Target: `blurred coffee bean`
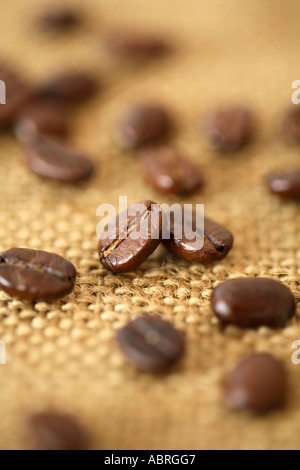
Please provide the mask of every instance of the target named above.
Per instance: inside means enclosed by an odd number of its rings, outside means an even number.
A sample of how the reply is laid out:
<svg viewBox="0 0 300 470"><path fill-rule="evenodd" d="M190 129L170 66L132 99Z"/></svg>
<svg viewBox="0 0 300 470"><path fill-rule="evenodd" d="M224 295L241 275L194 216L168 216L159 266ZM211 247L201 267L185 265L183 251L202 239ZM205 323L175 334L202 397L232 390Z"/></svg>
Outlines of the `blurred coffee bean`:
<svg viewBox="0 0 300 470"><path fill-rule="evenodd" d="M122 149L132 149L140 147L144 145L160 142L167 138L171 128L171 119L165 109L157 105L149 103L136 106L134 106L127 111L121 119L117 127L115 136L116 142Z"/></svg>
<svg viewBox="0 0 300 470"><path fill-rule="evenodd" d="M300 110L298 106L297 106L288 110L285 114L281 122L281 129L286 139L290 142L296 144L300 144Z"/></svg>
<svg viewBox="0 0 300 470"><path fill-rule="evenodd" d="M58 75L42 85L36 92L36 99L56 101L63 104L71 104L82 101L91 97L98 91L99 87L98 80L91 74L79 71L70 71Z"/></svg>
<svg viewBox="0 0 300 470"><path fill-rule="evenodd" d="M69 128L68 121L68 117L65 108L57 103L38 102L25 107L19 115L14 124L14 131L17 138L23 142L30 142L42 135L59 138L65 137L68 133Z"/></svg>
<svg viewBox="0 0 300 470"><path fill-rule="evenodd" d="M224 151L237 151L249 141L252 131L252 120L249 110L239 107L234 107L230 108L218 109L207 116L204 129L206 139L209 145L213 148Z"/></svg>
<svg viewBox="0 0 300 470"><path fill-rule="evenodd" d="M165 55L170 49L168 43L162 38L158 36L134 32L111 31L104 35L104 44L110 54L122 59L135 60L140 60L156 58Z"/></svg>
<svg viewBox="0 0 300 470"><path fill-rule="evenodd" d="M82 24L83 20L81 13L72 9L68 9L67 7L57 8L48 6L50 7L44 10L36 20L40 30L43 31L55 33L62 33L67 32L76 28Z"/></svg>

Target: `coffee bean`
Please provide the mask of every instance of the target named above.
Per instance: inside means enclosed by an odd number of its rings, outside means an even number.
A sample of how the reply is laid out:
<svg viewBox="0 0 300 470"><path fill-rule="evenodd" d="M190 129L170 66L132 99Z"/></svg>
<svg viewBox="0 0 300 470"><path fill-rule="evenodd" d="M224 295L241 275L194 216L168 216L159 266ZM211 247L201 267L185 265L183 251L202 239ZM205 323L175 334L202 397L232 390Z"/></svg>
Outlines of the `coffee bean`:
<svg viewBox="0 0 300 470"><path fill-rule="evenodd" d="M31 249L19 248L12 248L0 254L0 288L10 296L25 300L36 301L51 301L62 297L70 293L73 289L76 276L76 271L73 264L56 254Z"/></svg>
<svg viewBox="0 0 300 470"><path fill-rule="evenodd" d="M90 159L74 150L70 149L51 139L41 137L27 145L23 153L23 157L28 166L36 173L42 176L69 183L75 183L89 177L94 172L94 165Z"/></svg>
<svg viewBox="0 0 300 470"><path fill-rule="evenodd" d="M294 144L300 144L300 111L299 107L295 106L295 107L287 111L284 116L281 123L281 129L283 134L288 141Z"/></svg>
<svg viewBox="0 0 300 470"><path fill-rule="evenodd" d="M36 140L40 135L61 138L66 136L68 132L68 125L66 112L63 107L57 104L45 103L35 103L24 108L16 120L14 126L14 130L15 134L20 141L27 143Z"/></svg>
<svg viewBox="0 0 300 470"><path fill-rule="evenodd" d="M131 206L116 217L106 227L101 235L98 248L101 263L108 269L114 272L123 272L133 270L143 263L154 251L161 241L164 218L164 214L158 205L151 201L142 201Z"/></svg>
<svg viewBox="0 0 300 470"><path fill-rule="evenodd" d="M166 41L159 37L152 35L139 34L135 32L128 32L112 31L104 35L104 45L111 54L119 58L129 60L142 60L160 57L169 52L170 48Z"/></svg>
<svg viewBox="0 0 300 470"><path fill-rule="evenodd" d="M162 108L155 105L146 104L134 107L129 110L120 121L116 131L116 141L119 146L124 149L131 149L140 147L144 145L159 142L165 139L169 134L171 126L171 121L166 111Z"/></svg>
<svg viewBox="0 0 300 470"><path fill-rule="evenodd" d="M30 415L28 419L28 425L30 438L30 442L34 445L34 450L85 450L87 445L87 436L84 430L75 417L67 414L62 414L51 411L46 411Z"/></svg>
<svg viewBox="0 0 300 470"><path fill-rule="evenodd" d="M93 76L83 72L75 71L71 71L59 75L53 78L48 82L42 85L36 92L37 99L44 100L57 101L64 104L71 104L82 101L91 97L98 91L98 80Z"/></svg>
<svg viewBox="0 0 300 470"><path fill-rule="evenodd" d="M9 128L13 123L15 119L18 114L30 101L32 97L32 90L28 83L22 78L19 74L9 67L0 64L0 78L5 84L6 104L0 104L0 128Z"/></svg>
<svg viewBox="0 0 300 470"><path fill-rule="evenodd" d="M179 207L178 209L175 208L170 214L170 229L169 237L164 235L163 243L170 252L179 258L192 263L199 263L206 264L224 259L230 250L233 243L233 237L229 230L208 218L204 216L204 227L201 227L201 218L198 217L196 211L188 212Z"/></svg>
<svg viewBox="0 0 300 470"><path fill-rule="evenodd" d="M39 27L43 32L46 31L48 32L59 33L67 32L76 28L81 25L82 21L82 15L77 11L65 8L56 9L54 8L49 8L41 13L37 20L36 20Z"/></svg>
<svg viewBox="0 0 300 470"><path fill-rule="evenodd" d="M143 316L135 319L117 332L117 338L119 345L127 360L134 366L140 370L145 372L156 373L164 371L180 358L184 351L184 340L182 335L168 322L163 320L158 317Z"/></svg>
<svg viewBox="0 0 300 470"><path fill-rule="evenodd" d="M280 172L269 174L266 178L266 182L270 191L275 194L283 198L290 199L300 200L300 168L299 168L288 171L285 170Z"/></svg>
<svg viewBox="0 0 300 470"><path fill-rule="evenodd" d="M252 327L267 326L271 327L282 326L295 314L295 299L288 287L272 279L256 277L258 278L240 278L228 280L218 285L215 289L212 296L211 301L212 308L216 316L225 324L233 324L242 327Z"/></svg>
<svg viewBox="0 0 300 470"><path fill-rule="evenodd" d="M149 182L155 189L163 193L180 195L195 192L203 183L203 179L202 175L194 165L184 156L171 147L162 146L144 150L140 155L142 171Z"/></svg>
<svg viewBox="0 0 300 470"><path fill-rule="evenodd" d="M236 151L248 142L250 138L252 130L252 119L249 111L245 109L237 107L233 107L231 108L219 109L209 115L206 120L204 130L207 141L211 147L224 151Z"/></svg>
<svg viewBox="0 0 300 470"><path fill-rule="evenodd" d="M271 355L266 353L257 353L244 358L228 376L225 381L225 399L228 406L232 409L237 411L247 409L257 413L264 413L273 409L282 407L285 404L287 391L287 379L285 370L282 364L275 358Z"/></svg>

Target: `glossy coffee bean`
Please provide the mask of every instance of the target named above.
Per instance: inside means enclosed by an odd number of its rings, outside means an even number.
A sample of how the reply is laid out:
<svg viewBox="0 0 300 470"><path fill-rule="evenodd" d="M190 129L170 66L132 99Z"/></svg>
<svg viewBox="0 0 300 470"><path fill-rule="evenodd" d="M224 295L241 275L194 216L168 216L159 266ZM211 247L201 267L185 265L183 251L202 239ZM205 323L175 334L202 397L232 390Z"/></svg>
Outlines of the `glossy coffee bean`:
<svg viewBox="0 0 300 470"><path fill-rule="evenodd" d="M8 66L0 64L0 80L5 83L6 104L0 104L0 128L7 128L11 127L16 117L30 101L32 98L32 90L28 83L16 72Z"/></svg>
<svg viewBox="0 0 300 470"><path fill-rule="evenodd" d="M135 32L127 32L111 31L104 36L104 44L110 54L121 59L132 60L140 60L156 58L165 55L169 50L169 46L162 38L151 35L139 34Z"/></svg>
<svg viewBox="0 0 300 470"><path fill-rule="evenodd" d="M14 131L17 138L23 142L31 142L35 140L40 136L47 136L61 138L65 137L68 132L68 122L67 115L64 108L58 104L44 103L35 103L24 108L22 112L19 115L14 124Z"/></svg>
<svg viewBox="0 0 300 470"><path fill-rule="evenodd" d="M295 106L288 110L285 114L282 120L281 125L281 129L283 134L288 141L294 144L300 144L300 111L299 106Z"/></svg>
<svg viewBox="0 0 300 470"><path fill-rule="evenodd" d="M60 33L67 32L76 28L82 23L82 18L79 12L77 11L65 8L48 8L39 15L36 20L40 30L47 32Z"/></svg>
<svg viewBox="0 0 300 470"><path fill-rule="evenodd" d="M144 175L148 182L159 192L178 195L192 193L202 186L204 181L202 175L195 165L194 165L184 156L178 153L174 148L163 146L146 149L140 154L141 167Z"/></svg>
<svg viewBox="0 0 300 470"><path fill-rule="evenodd" d="M51 139L41 137L26 146L23 153L23 157L28 166L36 173L45 177L69 183L75 183L91 176L94 170L94 164L89 158L72 149L68 148Z"/></svg>
<svg viewBox="0 0 300 470"><path fill-rule="evenodd" d="M117 332L117 339L121 349L129 363L141 371L152 373L158 373L166 370L181 357L184 351L184 340L182 334L177 331L169 322L163 320L158 317L143 316L135 319Z"/></svg>
<svg viewBox="0 0 300 470"><path fill-rule="evenodd" d="M209 115L206 120L204 128L205 136L208 143L212 148L218 149L224 151L236 151L238 150L249 141L252 130L252 119L249 111L245 109L237 107L230 108L219 109Z"/></svg>
<svg viewBox="0 0 300 470"><path fill-rule="evenodd" d="M271 355L266 353L257 353L244 358L228 376L225 381L225 400L228 406L234 410L250 410L256 413L264 413L276 408L280 408L285 404L287 392L287 379L285 370L281 362Z"/></svg>
<svg viewBox="0 0 300 470"><path fill-rule="evenodd" d="M266 183L270 191L275 194L283 198L288 199L300 200L300 166L299 168L288 171L285 170L283 171L270 174L266 177Z"/></svg>
<svg viewBox="0 0 300 470"><path fill-rule="evenodd" d="M62 414L51 411L46 411L30 415L28 419L28 427L30 440L35 450L85 450L88 440L85 432L75 417L67 414Z"/></svg>
<svg viewBox="0 0 300 470"><path fill-rule="evenodd" d="M169 237L165 236L163 242L166 248L175 256L191 263L197 263L206 264L218 261L224 259L232 247L233 241L233 237L229 230L210 219L206 217L204 219L204 229L201 225L201 219L197 218L196 212L188 213L179 208L170 214L170 230Z"/></svg>
<svg viewBox="0 0 300 470"><path fill-rule="evenodd" d="M165 139L169 134L171 126L171 121L166 111L161 107L149 104L132 107L123 117L117 127L115 136L116 142L122 149L132 149L140 147L144 145L159 142Z"/></svg>
<svg viewBox="0 0 300 470"><path fill-rule="evenodd" d="M134 270L139 266L152 254L159 244L161 240L164 215L162 211L157 204L151 201L143 201L129 207L128 210L124 211L110 222L101 235L98 248L101 263L108 269L114 272L124 272Z"/></svg>
<svg viewBox="0 0 300 470"><path fill-rule="evenodd" d="M36 95L37 98L43 100L57 101L61 104L71 104L82 101L91 97L98 91L98 82L94 76L80 71L72 71L70 72L63 73L53 78L48 82L43 85L37 90Z"/></svg>
<svg viewBox="0 0 300 470"><path fill-rule="evenodd" d="M289 288L277 281L271 279L258 277L256 278L241 278L233 279L223 282L216 287L213 293L211 300L212 309L217 317L225 324L233 324L242 327L252 327L267 326L271 327L282 326L295 315L295 299Z"/></svg>
<svg viewBox="0 0 300 470"><path fill-rule="evenodd" d="M23 300L36 301L50 301L61 298L70 293L73 289L76 276L76 271L73 264L56 254L36 250L21 248L13 248L0 254L0 288L9 295Z"/></svg>

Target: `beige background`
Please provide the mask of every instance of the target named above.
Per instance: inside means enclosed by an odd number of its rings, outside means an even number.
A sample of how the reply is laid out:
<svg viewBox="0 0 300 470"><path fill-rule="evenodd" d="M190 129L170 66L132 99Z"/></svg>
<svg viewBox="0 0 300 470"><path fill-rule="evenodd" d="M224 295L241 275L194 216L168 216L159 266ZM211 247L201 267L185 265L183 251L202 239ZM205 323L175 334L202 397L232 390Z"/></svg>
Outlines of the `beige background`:
<svg viewBox="0 0 300 470"><path fill-rule="evenodd" d="M291 82L300 78L299 57L299 0L261 0L126 0L85 0L83 8L88 20L86 28L63 39L51 38L36 31L33 20L44 4L38 0L11 0L1 5L0 26L1 33L0 60L8 59L31 79L37 82L67 68L92 68L103 80L103 92L94 100L73 113L71 143L92 156L98 164L98 173L89 181L75 188L40 179L22 164L20 145L10 136L1 136L0 153L1 176L0 191L0 251L16 246L48 250L65 256L76 265L79 275L74 293L60 302L32 304L12 299L0 292L0 338L6 342L7 364L0 366L0 448L5 449L29 448L31 444L26 434L26 417L29 412L50 407L77 415L81 423L90 431L92 449L287 449L300 447L300 367L291 364L292 342L300 337L299 205L281 201L267 193L262 181L264 173L279 167L300 164L300 149L287 145L277 131L278 116L291 102ZM160 249L138 271L118 276L109 273L97 262L96 209L100 203L118 203L118 195L128 195L129 203L149 198L168 203L178 200L157 194L144 183L134 154L124 154L114 145L112 137L115 121L128 104L153 97L173 110L179 128L173 140L205 172L206 184L203 190L182 202L204 203L207 215L229 227L235 235L234 249L224 261L213 266L191 265L176 260ZM222 328L212 314L209 301L213 287L223 279L253 275L267 276L287 284L298 299L297 317L283 329L242 330L232 327ZM289 399L286 409L262 418L256 418L247 413L233 414L223 406L220 384L223 376L245 352L267 350L285 361L289 376ZM187 354L168 376L154 378L137 372L125 363L114 340L115 330L145 311L166 318L187 335ZM236 156L222 157L207 149L197 128L204 113L219 103L245 102L256 115L257 128L253 144ZM147 66L126 66L110 59L101 46L101 37L105 30L116 26L159 31L169 37L175 48L173 56Z"/></svg>

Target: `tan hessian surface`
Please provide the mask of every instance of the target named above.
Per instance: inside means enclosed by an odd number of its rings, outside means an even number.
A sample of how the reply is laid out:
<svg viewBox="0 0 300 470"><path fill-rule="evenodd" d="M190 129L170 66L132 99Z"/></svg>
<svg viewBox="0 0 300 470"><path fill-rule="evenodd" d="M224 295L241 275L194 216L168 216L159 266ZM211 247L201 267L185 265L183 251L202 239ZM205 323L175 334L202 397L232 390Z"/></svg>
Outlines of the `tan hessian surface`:
<svg viewBox="0 0 300 470"><path fill-rule="evenodd" d="M300 447L300 367L291 363L292 342L300 338L299 205L281 201L266 192L262 179L265 173L280 166L300 164L300 149L287 145L276 130L279 115L291 102L291 82L300 78L299 59L299 1L243 0L151 0L85 0L83 8L90 22L85 29L64 39L51 39L37 32L31 24L44 2L36 0L11 0L1 5L0 26L1 34L0 59L10 59L32 80L38 81L68 67L90 68L103 77L103 91L96 100L73 112L71 144L91 155L99 165L99 171L90 181L75 187L40 179L22 164L20 145L10 136L1 136L0 155L1 172L0 195L0 251L16 246L47 250L65 256L74 263L79 273L74 293L60 302L31 304L0 294L0 338L6 342L7 364L0 366L0 448L7 449L31 447L26 435L26 416L31 410L38 411L49 407L76 415L91 434L91 447L101 449L287 449ZM129 204L148 198L161 203L177 202L176 198L160 196L144 183L134 154L124 154L113 143L112 135L115 121L128 103L150 98L160 101L172 110L179 127L173 141L205 172L206 184L203 190L182 202L204 203L207 215L229 227L235 235L234 249L224 261L213 266L191 265L176 260L160 249L136 272L115 276L100 266L97 253L96 210L100 203L118 204L118 195L127 195ZM221 328L211 311L209 301L214 286L226 279L254 274L279 280L289 287L298 299L297 316L283 329L242 330L233 327ZM254 418L249 413L233 414L223 406L220 384L223 376L241 356L250 351L270 351L285 362L289 377L289 399L286 409L262 418ZM156 378L137 372L125 363L115 342L115 331L143 312L160 315L186 334L187 354L168 376ZM236 156L224 158L207 149L197 128L204 112L221 103L243 102L253 109L257 127L254 143ZM111 60L100 47L101 34L112 26L124 26L165 32L176 47L171 57L148 66L130 67Z"/></svg>

